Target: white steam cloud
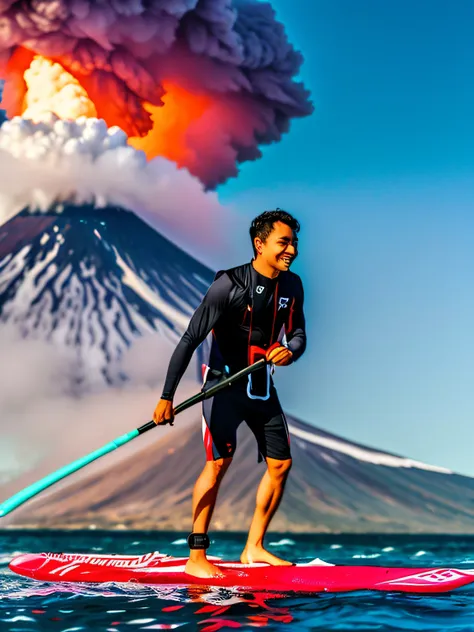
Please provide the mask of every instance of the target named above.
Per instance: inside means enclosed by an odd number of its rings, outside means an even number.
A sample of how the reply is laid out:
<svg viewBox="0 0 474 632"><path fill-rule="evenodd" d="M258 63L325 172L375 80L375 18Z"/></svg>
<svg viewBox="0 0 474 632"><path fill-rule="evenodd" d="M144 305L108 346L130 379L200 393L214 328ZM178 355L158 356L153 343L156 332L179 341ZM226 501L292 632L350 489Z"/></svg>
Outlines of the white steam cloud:
<svg viewBox="0 0 474 632"><path fill-rule="evenodd" d="M144 153L129 146L125 133L118 127L107 128L105 121L93 118L81 117L75 121L59 119L56 115L51 114L39 122L17 117L5 122L0 129L0 225L26 207L36 210L47 211L53 203L60 201L73 201L77 203L93 203L100 208L108 204L121 206L132 211L206 263L206 253L211 245L215 258L232 251L232 235L236 226L241 222L231 209L222 207L215 193L205 191L201 182L186 170L161 157L148 161Z"/></svg>

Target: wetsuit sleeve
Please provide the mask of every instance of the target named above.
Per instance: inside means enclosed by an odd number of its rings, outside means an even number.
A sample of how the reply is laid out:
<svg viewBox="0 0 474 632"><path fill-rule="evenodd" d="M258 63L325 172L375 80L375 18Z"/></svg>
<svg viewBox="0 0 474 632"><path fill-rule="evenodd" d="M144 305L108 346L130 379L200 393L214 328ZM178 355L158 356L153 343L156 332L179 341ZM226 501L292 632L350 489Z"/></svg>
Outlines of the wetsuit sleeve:
<svg viewBox="0 0 474 632"><path fill-rule="evenodd" d="M298 277L299 287L295 299L294 311L292 317L292 326L291 330L286 337L287 342L287 346L293 354L291 361L292 363L299 359L305 351L307 342L304 309L304 292L301 280Z"/></svg>
<svg viewBox="0 0 474 632"><path fill-rule="evenodd" d="M201 303L192 316L187 329L175 349L170 360L162 395L162 399L172 400L181 379L188 366L194 352L210 332L226 308L232 284L231 278L225 273L215 280L209 288Z"/></svg>

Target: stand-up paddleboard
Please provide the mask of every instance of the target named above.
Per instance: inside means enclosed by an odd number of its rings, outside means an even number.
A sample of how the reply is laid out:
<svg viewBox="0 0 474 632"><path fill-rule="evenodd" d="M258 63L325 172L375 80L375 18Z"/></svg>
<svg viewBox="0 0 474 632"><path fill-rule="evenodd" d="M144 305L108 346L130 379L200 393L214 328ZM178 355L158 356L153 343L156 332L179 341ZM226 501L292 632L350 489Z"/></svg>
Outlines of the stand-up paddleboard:
<svg viewBox="0 0 474 632"><path fill-rule="evenodd" d="M18 574L38 580L58 582L134 582L142 584L174 585L178 586L203 585L240 588L251 591L337 592L362 590L395 591L414 593L440 593L450 591L474 582L474 569L462 570L447 568L415 568L368 566L345 566L329 564L320 560L308 563L282 567L271 566L263 563L246 565L239 562L229 562L209 556L210 560L224 572L224 578L200 579L185 573L186 557L178 558L154 552L139 556L48 553L22 555L13 559L9 565L10 569Z"/></svg>

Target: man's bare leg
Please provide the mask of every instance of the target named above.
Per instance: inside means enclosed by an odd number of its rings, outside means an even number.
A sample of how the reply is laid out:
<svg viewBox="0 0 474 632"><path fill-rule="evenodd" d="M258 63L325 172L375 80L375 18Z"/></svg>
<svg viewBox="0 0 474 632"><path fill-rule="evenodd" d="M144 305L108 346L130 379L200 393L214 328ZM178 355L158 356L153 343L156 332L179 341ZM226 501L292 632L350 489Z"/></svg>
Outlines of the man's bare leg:
<svg viewBox="0 0 474 632"><path fill-rule="evenodd" d="M220 484L232 460L232 457L207 462L195 484L193 492L193 532L200 533L207 533L215 505ZM190 550L189 560L186 564L185 572L194 576L204 578L223 575L217 567L207 560L206 554L206 550L202 549Z"/></svg>
<svg viewBox="0 0 474 632"><path fill-rule="evenodd" d="M281 559L262 548L264 537L269 524L281 501L285 485L292 463L291 459L283 460L273 459L266 457L267 469L258 488L256 502L256 507L250 528L246 545L240 559L242 563L265 562L274 565L291 565L292 563Z"/></svg>

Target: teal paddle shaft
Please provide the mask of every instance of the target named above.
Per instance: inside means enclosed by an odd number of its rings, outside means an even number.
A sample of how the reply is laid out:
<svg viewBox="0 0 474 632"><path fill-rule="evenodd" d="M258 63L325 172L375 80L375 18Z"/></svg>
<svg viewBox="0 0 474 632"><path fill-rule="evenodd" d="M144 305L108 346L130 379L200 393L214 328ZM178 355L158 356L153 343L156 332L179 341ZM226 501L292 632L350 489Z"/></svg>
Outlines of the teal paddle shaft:
<svg viewBox="0 0 474 632"><path fill-rule="evenodd" d="M3 517L42 491L92 462L125 444L158 425L152 420L142 426L119 437L87 455L74 461L50 474L22 490L0 504L0 517ZM174 416L195 404L213 396L214 394L265 365L267 360L263 358L229 377L222 380L207 390L202 391L178 405L174 410Z"/></svg>

